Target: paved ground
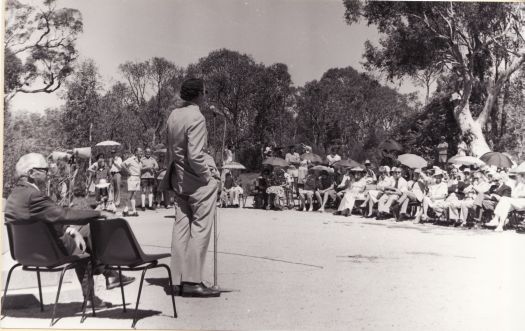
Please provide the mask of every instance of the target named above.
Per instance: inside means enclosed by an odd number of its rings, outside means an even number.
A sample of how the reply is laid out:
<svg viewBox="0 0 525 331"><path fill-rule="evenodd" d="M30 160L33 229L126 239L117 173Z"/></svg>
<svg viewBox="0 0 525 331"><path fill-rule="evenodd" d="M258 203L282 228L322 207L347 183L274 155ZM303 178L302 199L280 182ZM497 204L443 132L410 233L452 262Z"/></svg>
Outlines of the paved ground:
<svg viewBox="0 0 525 331"><path fill-rule="evenodd" d="M525 295L525 236L513 232L497 233L479 230L465 230L426 225L368 220L355 216L347 218L326 214L290 211L278 212L247 209L220 209L219 285L238 290L212 299L176 298L179 319L172 318L170 298L164 294L165 276L160 268L149 273L141 301L139 328L245 330L249 329L422 330L523 330L521 320ZM97 295L114 304L113 308L98 312L97 318L89 317L83 325L79 324L80 292L78 282L71 276L60 301L58 328L130 328L132 313L122 314L119 290L105 291L102 278L97 279ZM47 327L54 297L52 286L46 288L44 296L47 311L39 313L34 275L24 277L18 273L18 289L10 291L10 304L24 303L29 309L7 309L7 317L1 321L1 327ZM128 219L146 252L166 252L170 248L172 220L168 211L161 210ZM130 308L134 304L138 287L136 283L125 288ZM210 252L206 278L212 280L212 256ZM9 266L8 254L4 254L3 271ZM46 279L47 284L53 284L55 279Z"/></svg>

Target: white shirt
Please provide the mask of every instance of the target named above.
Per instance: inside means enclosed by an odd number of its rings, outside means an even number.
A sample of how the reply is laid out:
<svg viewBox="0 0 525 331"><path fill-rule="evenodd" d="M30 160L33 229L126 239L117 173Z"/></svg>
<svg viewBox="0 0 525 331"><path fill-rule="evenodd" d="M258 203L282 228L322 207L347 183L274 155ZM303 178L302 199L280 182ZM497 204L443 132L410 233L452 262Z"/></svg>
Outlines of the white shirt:
<svg viewBox="0 0 525 331"><path fill-rule="evenodd" d="M119 156L115 156L113 159L113 162L111 166L110 172L120 172L120 169L121 171L123 161L122 160Z"/></svg>
<svg viewBox="0 0 525 331"><path fill-rule="evenodd" d="M429 186L429 190L428 195L430 198L437 199L445 199L448 194L448 187L446 183L442 182L438 183L440 184L434 184Z"/></svg>
<svg viewBox="0 0 525 331"><path fill-rule="evenodd" d="M334 163L340 161L342 157L337 154L333 155L335 156L329 155L328 154L327 158L329 165L333 165Z"/></svg>

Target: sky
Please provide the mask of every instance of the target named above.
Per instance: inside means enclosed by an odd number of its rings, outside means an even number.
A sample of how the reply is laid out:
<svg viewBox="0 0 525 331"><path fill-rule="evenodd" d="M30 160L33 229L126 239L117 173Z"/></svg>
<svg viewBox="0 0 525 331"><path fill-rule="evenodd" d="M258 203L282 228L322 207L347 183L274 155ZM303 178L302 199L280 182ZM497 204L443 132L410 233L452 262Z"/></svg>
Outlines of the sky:
<svg viewBox="0 0 525 331"><path fill-rule="evenodd" d="M351 66L360 71L364 71L361 65L365 40L378 41L378 35L375 27L368 27L364 22L350 26L344 22L344 7L341 0L104 0L58 0L59 6L79 9L83 16L84 30L76 42L81 60L91 58L96 62L106 87L122 79L118 71L119 64L129 61L144 61L155 56L163 57L183 67L196 62L211 51L224 48L251 55L257 61L268 65L278 62L287 64L294 83L298 87L309 81L320 78L325 71L331 68ZM49 107L56 107L64 104L57 94L18 94L12 101L12 109L40 112ZM400 87L400 91L406 93L420 90L406 83Z"/></svg>

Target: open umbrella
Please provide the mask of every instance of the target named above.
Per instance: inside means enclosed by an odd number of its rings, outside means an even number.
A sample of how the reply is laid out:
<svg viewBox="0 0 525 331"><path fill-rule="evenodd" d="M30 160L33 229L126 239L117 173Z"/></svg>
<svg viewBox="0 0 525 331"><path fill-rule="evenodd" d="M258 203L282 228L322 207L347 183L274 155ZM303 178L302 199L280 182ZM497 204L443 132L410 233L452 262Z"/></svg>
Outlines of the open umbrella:
<svg viewBox="0 0 525 331"><path fill-rule="evenodd" d="M507 152L503 152L502 154L509 157L509 158L512 162L514 167L517 166L516 157L512 156L511 154Z"/></svg>
<svg viewBox="0 0 525 331"><path fill-rule="evenodd" d="M473 156L454 156L447 161L450 163L464 165L470 166L473 165L481 166L485 165L485 162Z"/></svg>
<svg viewBox="0 0 525 331"><path fill-rule="evenodd" d="M397 160L402 164L410 168L414 169L419 168L423 168L427 166L427 161L421 157L417 155L413 154L403 154L398 156Z"/></svg>
<svg viewBox="0 0 525 331"><path fill-rule="evenodd" d="M403 150L403 146L396 141L392 139L390 139L385 141L380 145L380 148L389 152L394 151L402 152Z"/></svg>
<svg viewBox="0 0 525 331"><path fill-rule="evenodd" d="M237 162L228 162L230 163L226 163L223 165L223 169L235 169L244 170L247 168L241 164Z"/></svg>
<svg viewBox="0 0 525 331"><path fill-rule="evenodd" d="M481 156L480 159L486 163L488 165L492 165L501 168L511 168L513 167L513 163L511 159L509 157L502 153L498 152L488 152Z"/></svg>
<svg viewBox="0 0 525 331"><path fill-rule="evenodd" d="M315 171L326 171L330 173L333 173L334 171L334 169L326 166L318 165L311 168L311 169Z"/></svg>
<svg viewBox="0 0 525 331"><path fill-rule="evenodd" d="M515 173L525 173L525 162L522 163L518 166L511 169L510 168L510 172Z"/></svg>
<svg viewBox="0 0 525 331"><path fill-rule="evenodd" d="M334 167L350 168L359 167L363 167L361 164L351 159L345 159L347 160L342 160L335 163L334 162Z"/></svg>
<svg viewBox="0 0 525 331"><path fill-rule="evenodd" d="M287 161L281 158L275 157L270 157L266 159L265 159L262 164L265 165L277 166L284 167L288 166L289 164Z"/></svg>
<svg viewBox="0 0 525 331"><path fill-rule="evenodd" d="M121 144L115 141L107 140L108 141L103 141L96 144L95 146L120 146Z"/></svg>
<svg viewBox="0 0 525 331"><path fill-rule="evenodd" d="M312 153L305 153L301 155L301 159L309 161L313 163L322 163L323 161L323 159L319 155Z"/></svg>

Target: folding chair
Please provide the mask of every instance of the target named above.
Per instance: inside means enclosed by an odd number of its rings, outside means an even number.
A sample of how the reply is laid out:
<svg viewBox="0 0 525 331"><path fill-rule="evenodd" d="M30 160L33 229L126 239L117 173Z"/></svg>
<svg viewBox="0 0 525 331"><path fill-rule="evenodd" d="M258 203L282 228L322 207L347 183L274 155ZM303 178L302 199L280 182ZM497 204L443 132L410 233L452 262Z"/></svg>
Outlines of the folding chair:
<svg viewBox="0 0 525 331"><path fill-rule="evenodd" d="M143 270L142 272L136 304L132 325L132 329L136 326L138 309L145 275L146 271L152 269L161 267L166 269L168 274L170 290L172 287L172 279L170 267L165 264L159 264L158 260L172 256L168 253L160 254L145 254L142 250L131 229L128 223L125 219L110 219L90 222L92 243L92 251L93 255L101 264L106 265L106 270L118 270L120 279L123 310L126 313L126 306L124 290L122 283L122 270L137 271ZM172 304L175 318L177 317L175 302L173 291L171 291Z"/></svg>
<svg viewBox="0 0 525 331"><path fill-rule="evenodd" d="M75 255L69 255L65 252L64 248L57 243L57 239L53 236L47 223L38 221L29 223L29 222L14 221L6 223L10 252L12 259L18 262L9 270L4 291L4 301L5 301L10 280L13 270L21 265L23 270L36 272L38 284L40 304L40 311L44 310L41 285L40 272L61 272L53 311L50 326L54 325L57 305L65 272L75 267L80 263L87 263L90 258L89 254ZM89 278L89 293L93 303L94 294L91 268L86 267ZM87 296L85 296L83 301L81 322L83 321L87 302ZM95 310L93 305L92 310L93 316L95 316Z"/></svg>

